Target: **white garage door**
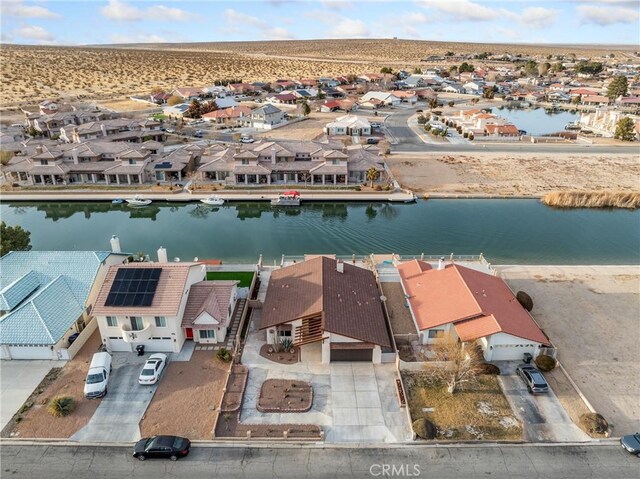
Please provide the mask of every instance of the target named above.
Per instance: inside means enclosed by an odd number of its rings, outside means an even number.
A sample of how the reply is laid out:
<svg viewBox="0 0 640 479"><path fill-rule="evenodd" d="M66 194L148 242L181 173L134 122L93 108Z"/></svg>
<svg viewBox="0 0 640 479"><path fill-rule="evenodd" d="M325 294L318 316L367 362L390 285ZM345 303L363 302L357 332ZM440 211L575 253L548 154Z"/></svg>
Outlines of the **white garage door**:
<svg viewBox="0 0 640 479"><path fill-rule="evenodd" d="M529 353L534 356L536 349L536 344L530 344L519 345L513 344L496 344L491 351L491 356L489 360L493 361L506 360L523 360L524 356L524 353Z"/></svg>
<svg viewBox="0 0 640 479"><path fill-rule="evenodd" d="M107 341L107 349L112 352L131 352L132 350L130 343L125 342L123 339L117 339L109 338Z"/></svg>
<svg viewBox="0 0 640 479"><path fill-rule="evenodd" d="M50 348L46 346L41 347L31 346L9 346L9 352L12 359L38 359L49 360L53 359L53 354Z"/></svg>
<svg viewBox="0 0 640 479"><path fill-rule="evenodd" d="M171 338L167 338L163 339L155 339L143 342L145 346L145 350L149 352L173 352L173 342Z"/></svg>

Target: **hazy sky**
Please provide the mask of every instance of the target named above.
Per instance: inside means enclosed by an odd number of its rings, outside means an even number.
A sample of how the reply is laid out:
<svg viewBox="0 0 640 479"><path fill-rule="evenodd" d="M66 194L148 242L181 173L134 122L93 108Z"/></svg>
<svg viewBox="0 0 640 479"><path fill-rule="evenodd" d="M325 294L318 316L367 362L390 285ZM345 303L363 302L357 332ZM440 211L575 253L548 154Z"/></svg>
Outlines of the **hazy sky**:
<svg viewBox="0 0 640 479"><path fill-rule="evenodd" d="M266 0L262 1L114 1L0 0L2 41L25 44L93 44L108 43L236 41L290 39L339 38L397 38L445 41L551 43L591 43L640 44L640 0L622 1L615 0L499 1L444 0L390 1L319 0L315 1Z"/></svg>

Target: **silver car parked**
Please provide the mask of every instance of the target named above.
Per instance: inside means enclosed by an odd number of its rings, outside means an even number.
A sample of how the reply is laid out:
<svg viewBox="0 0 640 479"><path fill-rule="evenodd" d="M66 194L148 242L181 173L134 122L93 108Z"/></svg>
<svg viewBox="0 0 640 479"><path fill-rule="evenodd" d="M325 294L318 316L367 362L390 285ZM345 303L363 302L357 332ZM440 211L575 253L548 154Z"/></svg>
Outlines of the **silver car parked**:
<svg viewBox="0 0 640 479"><path fill-rule="evenodd" d="M517 367L516 372L523 380L527 386L527 389L532 393L546 393L549 389L548 383L540 371L536 368L527 364L523 364Z"/></svg>

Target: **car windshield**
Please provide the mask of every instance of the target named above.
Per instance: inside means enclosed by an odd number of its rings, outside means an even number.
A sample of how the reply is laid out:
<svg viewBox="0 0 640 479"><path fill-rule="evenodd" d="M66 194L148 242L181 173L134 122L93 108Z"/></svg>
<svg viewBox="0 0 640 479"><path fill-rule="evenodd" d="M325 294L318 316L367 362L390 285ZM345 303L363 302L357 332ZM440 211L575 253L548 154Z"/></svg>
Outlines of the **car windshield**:
<svg viewBox="0 0 640 479"><path fill-rule="evenodd" d="M102 382L104 379L104 377L102 373L97 373L99 374L92 374L88 375L86 382L88 384L94 384Z"/></svg>
<svg viewBox="0 0 640 479"><path fill-rule="evenodd" d="M546 385L546 382L543 376L539 372L535 371L531 371L530 374L532 379L536 385Z"/></svg>
<svg viewBox="0 0 640 479"><path fill-rule="evenodd" d="M141 373L141 376L153 376L155 372L155 370L153 369L143 369Z"/></svg>

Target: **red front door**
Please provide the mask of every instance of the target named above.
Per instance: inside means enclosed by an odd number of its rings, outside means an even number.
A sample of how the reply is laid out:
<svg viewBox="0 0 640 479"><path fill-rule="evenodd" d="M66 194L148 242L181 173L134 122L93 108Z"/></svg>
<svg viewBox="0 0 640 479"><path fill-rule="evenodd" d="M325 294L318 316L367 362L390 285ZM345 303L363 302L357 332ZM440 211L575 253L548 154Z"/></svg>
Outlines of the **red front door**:
<svg viewBox="0 0 640 479"><path fill-rule="evenodd" d="M186 338L187 339L193 339L193 329L191 328L185 328Z"/></svg>

